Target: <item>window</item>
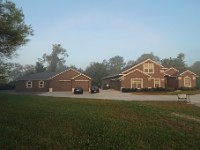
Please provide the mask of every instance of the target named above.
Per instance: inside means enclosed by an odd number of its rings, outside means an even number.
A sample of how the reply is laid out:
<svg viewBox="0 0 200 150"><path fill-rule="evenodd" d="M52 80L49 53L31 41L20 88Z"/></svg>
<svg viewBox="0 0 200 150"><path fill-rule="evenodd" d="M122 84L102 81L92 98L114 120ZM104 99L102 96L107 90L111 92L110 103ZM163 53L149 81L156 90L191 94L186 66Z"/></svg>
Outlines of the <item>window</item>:
<svg viewBox="0 0 200 150"><path fill-rule="evenodd" d="M184 87L191 87L191 78L189 77L185 77L184 80Z"/></svg>
<svg viewBox="0 0 200 150"><path fill-rule="evenodd" d="M154 79L154 86L155 88L160 87L160 79Z"/></svg>
<svg viewBox="0 0 200 150"><path fill-rule="evenodd" d="M131 88L139 88L137 89L143 88L143 79L139 78L133 78L131 84Z"/></svg>
<svg viewBox="0 0 200 150"><path fill-rule="evenodd" d="M39 81L39 88L44 88L44 81Z"/></svg>
<svg viewBox="0 0 200 150"><path fill-rule="evenodd" d="M152 63L146 63L144 64L143 65L143 71L146 73L154 73L154 64Z"/></svg>
<svg viewBox="0 0 200 150"><path fill-rule="evenodd" d="M26 81L26 88L32 88L32 81Z"/></svg>

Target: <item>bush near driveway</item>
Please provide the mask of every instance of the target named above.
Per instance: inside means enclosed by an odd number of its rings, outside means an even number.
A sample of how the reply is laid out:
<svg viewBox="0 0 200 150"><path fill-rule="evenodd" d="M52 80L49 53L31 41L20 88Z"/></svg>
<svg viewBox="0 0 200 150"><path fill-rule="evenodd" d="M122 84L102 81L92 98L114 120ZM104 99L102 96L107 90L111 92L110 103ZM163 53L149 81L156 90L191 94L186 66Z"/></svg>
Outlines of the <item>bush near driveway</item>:
<svg viewBox="0 0 200 150"><path fill-rule="evenodd" d="M168 89L160 87L156 88L144 88L140 89L134 88L122 88L122 92L165 92L174 91L174 89Z"/></svg>
<svg viewBox="0 0 200 150"><path fill-rule="evenodd" d="M122 92L125 93L132 93L136 94L134 93L147 94L154 95L155 93L155 95L159 94L164 95L175 95L184 93L185 94L192 95L196 94L200 94L200 90L192 89L184 88L180 88L180 90L176 90L176 91L173 89L157 88L145 88L141 89L131 88L122 88Z"/></svg>

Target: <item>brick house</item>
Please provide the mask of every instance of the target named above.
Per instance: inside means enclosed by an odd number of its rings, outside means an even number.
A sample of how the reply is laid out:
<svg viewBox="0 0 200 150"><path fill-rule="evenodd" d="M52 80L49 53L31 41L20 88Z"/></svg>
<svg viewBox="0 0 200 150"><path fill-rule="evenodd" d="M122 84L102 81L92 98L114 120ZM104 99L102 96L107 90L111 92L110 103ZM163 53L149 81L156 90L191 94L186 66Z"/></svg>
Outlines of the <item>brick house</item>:
<svg viewBox="0 0 200 150"><path fill-rule="evenodd" d="M74 69L71 68L59 73L53 72L43 72L25 76L19 79L16 83L16 91L23 92L46 92L51 91L49 92L58 91L73 91L74 88L80 86L78 87L82 87L84 90L85 91L89 91L91 86L91 78L78 71Z"/></svg>
<svg viewBox="0 0 200 150"><path fill-rule="evenodd" d="M120 90L123 88L135 88L139 89L144 88L155 88L159 87L166 88L177 89L181 87L193 88L196 87L196 81L197 75L191 71L187 70L181 73L176 69L172 67L171 68L167 68L156 62L150 59L146 60L118 73L111 75L108 76L102 79L102 85L109 85L109 87L113 89Z"/></svg>

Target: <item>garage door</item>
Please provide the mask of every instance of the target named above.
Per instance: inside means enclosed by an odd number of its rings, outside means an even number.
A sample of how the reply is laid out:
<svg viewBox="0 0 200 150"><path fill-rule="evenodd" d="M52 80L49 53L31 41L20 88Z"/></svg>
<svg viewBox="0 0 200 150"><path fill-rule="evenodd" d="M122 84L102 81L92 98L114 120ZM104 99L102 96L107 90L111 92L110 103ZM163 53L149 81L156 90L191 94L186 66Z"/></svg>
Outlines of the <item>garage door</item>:
<svg viewBox="0 0 200 150"><path fill-rule="evenodd" d="M84 91L89 91L89 81L75 81L75 87L82 87Z"/></svg>
<svg viewBox="0 0 200 150"><path fill-rule="evenodd" d="M72 88L71 83L70 81L60 81L59 84L59 91L71 91Z"/></svg>

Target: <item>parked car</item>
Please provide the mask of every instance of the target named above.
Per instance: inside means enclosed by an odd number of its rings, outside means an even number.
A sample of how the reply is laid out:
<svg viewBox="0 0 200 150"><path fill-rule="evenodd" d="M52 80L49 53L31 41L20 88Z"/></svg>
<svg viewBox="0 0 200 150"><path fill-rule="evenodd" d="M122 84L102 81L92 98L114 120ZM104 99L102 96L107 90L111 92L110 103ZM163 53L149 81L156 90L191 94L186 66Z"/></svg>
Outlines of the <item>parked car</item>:
<svg viewBox="0 0 200 150"><path fill-rule="evenodd" d="M91 89L91 93L99 93L99 88L96 86L92 86Z"/></svg>
<svg viewBox="0 0 200 150"><path fill-rule="evenodd" d="M74 90L74 94L83 94L83 88L81 87L75 87Z"/></svg>

